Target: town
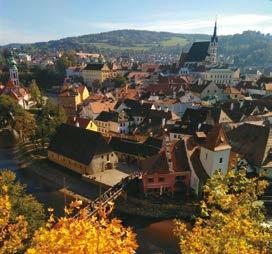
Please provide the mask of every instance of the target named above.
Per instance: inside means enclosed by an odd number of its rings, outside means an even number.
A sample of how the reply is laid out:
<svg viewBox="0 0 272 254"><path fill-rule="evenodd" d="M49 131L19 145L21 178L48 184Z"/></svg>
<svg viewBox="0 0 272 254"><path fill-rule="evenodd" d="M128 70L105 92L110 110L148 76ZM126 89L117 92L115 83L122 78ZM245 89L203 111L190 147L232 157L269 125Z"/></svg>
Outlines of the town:
<svg viewBox="0 0 272 254"><path fill-rule="evenodd" d="M20 168L32 168L32 172L61 185L65 177L68 184L73 181L77 183L72 192L67 194L74 198L82 199L88 208L90 215L98 214L101 207L108 208L115 202L117 210L133 215L157 218L188 218L198 214L200 202L204 195L204 187L211 178L219 172L224 176L233 171L245 170L248 178L260 177L269 183L261 199L269 213L272 203L272 69L264 73L257 69L251 72L229 63L229 59L219 56L220 40L218 33L219 22L215 21L209 40L195 41L177 57L165 54L158 59L127 54L104 55L100 52L85 52L81 51L31 54L15 47L3 50L4 67L1 72L0 95L0 127L4 145L10 142L15 144L16 165ZM63 65L64 78L58 83L53 81L51 85L42 86L32 77L26 77L22 65L29 69L38 66L57 66L66 61L70 63ZM85 189L98 187L97 196L90 197Z"/></svg>

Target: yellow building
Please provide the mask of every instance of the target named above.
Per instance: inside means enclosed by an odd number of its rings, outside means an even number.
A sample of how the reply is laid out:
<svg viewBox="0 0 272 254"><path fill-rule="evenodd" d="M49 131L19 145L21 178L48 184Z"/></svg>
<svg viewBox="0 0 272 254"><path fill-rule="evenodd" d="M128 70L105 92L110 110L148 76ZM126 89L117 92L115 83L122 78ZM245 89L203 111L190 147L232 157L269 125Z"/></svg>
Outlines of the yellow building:
<svg viewBox="0 0 272 254"><path fill-rule="evenodd" d="M91 86L95 84L96 83L102 83L106 80L111 78L112 77L112 73L111 69L106 65L108 64L99 63L97 64L89 64L83 69L82 74L83 79L85 83L89 86Z"/></svg>
<svg viewBox="0 0 272 254"><path fill-rule="evenodd" d="M76 172L81 174L85 174L89 175L93 174L107 170L114 169L118 162L118 158L116 154L108 144L101 134L97 132L91 131L85 129L72 126L65 124L60 125L55 134L52 138L48 150L48 159L58 164Z"/></svg>
<svg viewBox="0 0 272 254"><path fill-rule="evenodd" d="M66 123L72 126L78 127L89 130L98 132L98 126L90 119L73 116L68 117L68 118Z"/></svg>
<svg viewBox="0 0 272 254"><path fill-rule="evenodd" d="M83 85L76 85L64 84L59 95L59 105L63 107L68 117L69 116L73 116L76 114L78 107L83 101L89 97L89 93L87 88Z"/></svg>

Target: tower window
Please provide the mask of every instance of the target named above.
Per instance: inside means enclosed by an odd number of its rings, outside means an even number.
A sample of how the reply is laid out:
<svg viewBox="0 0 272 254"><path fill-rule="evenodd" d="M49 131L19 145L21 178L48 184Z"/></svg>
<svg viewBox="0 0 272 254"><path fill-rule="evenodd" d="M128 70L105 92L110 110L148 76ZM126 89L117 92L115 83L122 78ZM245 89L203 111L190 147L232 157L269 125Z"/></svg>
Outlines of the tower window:
<svg viewBox="0 0 272 254"><path fill-rule="evenodd" d="M219 163L222 163L223 162L223 158L222 157L219 159Z"/></svg>

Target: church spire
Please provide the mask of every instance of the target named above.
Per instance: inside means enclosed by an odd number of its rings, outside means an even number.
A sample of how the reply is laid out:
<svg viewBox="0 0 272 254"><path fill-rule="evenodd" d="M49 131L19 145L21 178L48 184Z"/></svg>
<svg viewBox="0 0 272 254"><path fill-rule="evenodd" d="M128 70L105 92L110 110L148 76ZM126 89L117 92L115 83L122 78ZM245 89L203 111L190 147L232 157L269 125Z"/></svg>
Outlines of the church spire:
<svg viewBox="0 0 272 254"><path fill-rule="evenodd" d="M217 31L217 18L215 21L214 31L213 35L211 39L211 42L218 42Z"/></svg>

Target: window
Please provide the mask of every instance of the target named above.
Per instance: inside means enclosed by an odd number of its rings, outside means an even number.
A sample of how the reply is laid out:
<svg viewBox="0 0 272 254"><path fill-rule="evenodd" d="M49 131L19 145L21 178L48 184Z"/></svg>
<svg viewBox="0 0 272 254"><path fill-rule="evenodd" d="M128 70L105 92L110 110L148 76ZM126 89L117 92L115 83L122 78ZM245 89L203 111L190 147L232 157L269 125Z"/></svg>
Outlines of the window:
<svg viewBox="0 0 272 254"><path fill-rule="evenodd" d="M178 135L174 134L174 138L178 137L176 136Z"/></svg>
<svg viewBox="0 0 272 254"><path fill-rule="evenodd" d="M219 163L222 163L223 162L223 158L222 157L219 159Z"/></svg>
<svg viewBox="0 0 272 254"><path fill-rule="evenodd" d="M148 178L148 182L151 183L155 182L154 181L154 179L152 178Z"/></svg>
<svg viewBox="0 0 272 254"><path fill-rule="evenodd" d="M206 161L208 157L208 153L206 153Z"/></svg>
<svg viewBox="0 0 272 254"><path fill-rule="evenodd" d="M164 182L165 178L163 177L159 177L159 182Z"/></svg>
<svg viewBox="0 0 272 254"><path fill-rule="evenodd" d="M103 155L102 154L101 159L103 159Z"/></svg>

